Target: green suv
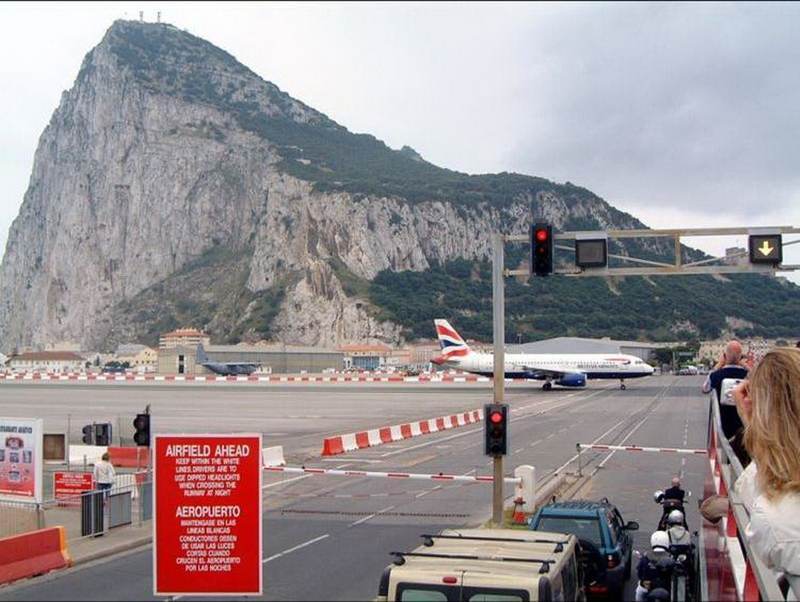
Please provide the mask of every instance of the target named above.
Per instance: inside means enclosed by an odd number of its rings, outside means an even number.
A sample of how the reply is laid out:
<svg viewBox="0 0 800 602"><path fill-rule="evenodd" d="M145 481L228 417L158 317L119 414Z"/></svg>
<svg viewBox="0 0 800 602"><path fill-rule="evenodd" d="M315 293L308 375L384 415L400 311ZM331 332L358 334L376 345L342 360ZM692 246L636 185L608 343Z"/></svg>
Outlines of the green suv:
<svg viewBox="0 0 800 602"><path fill-rule="evenodd" d="M614 599L621 599L626 581L631 577L633 541L630 532L639 529L638 523L632 521L625 523L618 509L604 497L601 501L574 500L551 503L539 509L529 523L531 530L574 534L578 539L582 549L581 557L584 568L585 585L587 594L591 596L608 596Z"/></svg>

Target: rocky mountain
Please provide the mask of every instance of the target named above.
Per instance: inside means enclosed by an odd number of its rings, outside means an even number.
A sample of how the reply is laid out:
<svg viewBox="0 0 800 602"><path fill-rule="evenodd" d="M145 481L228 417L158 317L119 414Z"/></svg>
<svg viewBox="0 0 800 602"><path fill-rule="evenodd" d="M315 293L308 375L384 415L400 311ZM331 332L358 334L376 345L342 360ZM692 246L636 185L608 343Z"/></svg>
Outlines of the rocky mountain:
<svg viewBox="0 0 800 602"><path fill-rule="evenodd" d="M425 334L425 323L445 312L471 334L483 333L490 310L486 286L491 232L525 233L535 212L561 229L640 228L644 225L583 188L518 174L469 175L433 166L409 146L395 151L370 135L355 134L267 82L219 48L171 25L117 21L86 57L72 89L66 92L39 141L28 190L10 233L0 272L0 349L77 339L87 348L110 349L120 341L155 341L159 332L186 324L205 328L217 341L268 338L323 346L368 339L398 342L404 337ZM584 300L645 314L653 305L639 287L655 286L666 307L655 319L632 322L621 335L666 337L708 330L707 320L698 325L698 316L713 307L714 298L690 299L693 284L686 283L675 296L674 286L627 277L623 283L591 279L558 283L558 298L537 284L512 284L509 331L536 338L557 330L590 335L603 326L569 318L585 314ZM797 286L759 279L759 291L768 291L766 304L733 306L709 328L720 332L733 319L755 333L800 332ZM698 278L705 294L745 300L750 285L740 279ZM670 246L648 241L647 246L616 245L615 252L668 258ZM519 251L509 252L512 262L524 261Z"/></svg>

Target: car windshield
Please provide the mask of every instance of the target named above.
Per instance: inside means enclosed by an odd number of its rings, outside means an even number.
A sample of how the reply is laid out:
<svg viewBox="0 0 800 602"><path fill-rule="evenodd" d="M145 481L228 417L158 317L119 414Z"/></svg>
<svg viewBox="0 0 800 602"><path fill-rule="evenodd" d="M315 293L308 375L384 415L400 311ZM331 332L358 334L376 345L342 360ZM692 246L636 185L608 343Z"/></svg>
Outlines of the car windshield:
<svg viewBox="0 0 800 602"><path fill-rule="evenodd" d="M538 523L537 530L544 531L573 534L580 539L589 541L598 547L602 547L602 539L599 522L596 518L556 517L542 517Z"/></svg>

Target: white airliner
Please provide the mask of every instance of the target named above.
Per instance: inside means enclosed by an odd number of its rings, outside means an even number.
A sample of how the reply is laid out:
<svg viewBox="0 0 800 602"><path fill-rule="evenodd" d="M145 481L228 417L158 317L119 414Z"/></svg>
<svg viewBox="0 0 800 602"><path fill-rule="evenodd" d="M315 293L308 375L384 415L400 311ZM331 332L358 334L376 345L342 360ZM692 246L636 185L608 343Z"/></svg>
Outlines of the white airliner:
<svg viewBox="0 0 800 602"><path fill-rule="evenodd" d="M629 355L608 353L610 354L505 354L505 378L520 378L544 380L543 390L550 390L553 383L568 387L584 387L587 379L620 379L620 389L625 389L625 379L649 376L653 374L654 369L640 358ZM442 355L432 360L434 363L489 377L493 376L494 354L473 352L467 344L447 320L438 319L434 320L438 337L442 351Z"/></svg>

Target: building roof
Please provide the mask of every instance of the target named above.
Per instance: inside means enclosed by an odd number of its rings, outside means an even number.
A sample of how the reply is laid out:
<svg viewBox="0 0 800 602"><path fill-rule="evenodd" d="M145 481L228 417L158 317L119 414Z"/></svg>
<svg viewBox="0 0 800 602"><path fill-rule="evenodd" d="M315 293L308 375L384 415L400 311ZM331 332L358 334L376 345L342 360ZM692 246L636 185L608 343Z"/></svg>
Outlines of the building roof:
<svg viewBox="0 0 800 602"><path fill-rule="evenodd" d="M140 344L120 344L115 351L115 355L119 356L136 355L141 352L145 350L150 349L148 346Z"/></svg>
<svg viewBox="0 0 800 602"><path fill-rule="evenodd" d="M233 353L233 352L240 353L341 353L337 350L308 346L286 345L281 343L259 344L254 344L241 343L234 345L208 345L202 346L207 353L218 353L222 352Z"/></svg>
<svg viewBox="0 0 800 602"><path fill-rule="evenodd" d="M171 332L161 335L162 338L171 337L201 337L210 336L205 333L196 329L192 328L184 328L182 329L177 329Z"/></svg>
<svg viewBox="0 0 800 602"><path fill-rule="evenodd" d="M45 351L41 352L34 352L24 353L11 357L11 361L78 361L83 362L84 358L76 353L65 351Z"/></svg>
<svg viewBox="0 0 800 602"><path fill-rule="evenodd" d="M339 350L346 353L363 352L387 353L392 351L391 347L384 344L378 343L376 344L350 344L342 345L338 347Z"/></svg>
<svg viewBox="0 0 800 602"><path fill-rule="evenodd" d="M509 347L509 351L525 353L620 353L622 348L656 349L673 345L673 343L656 343L636 341L627 341L607 339L597 339L574 337L557 337L549 339Z"/></svg>

